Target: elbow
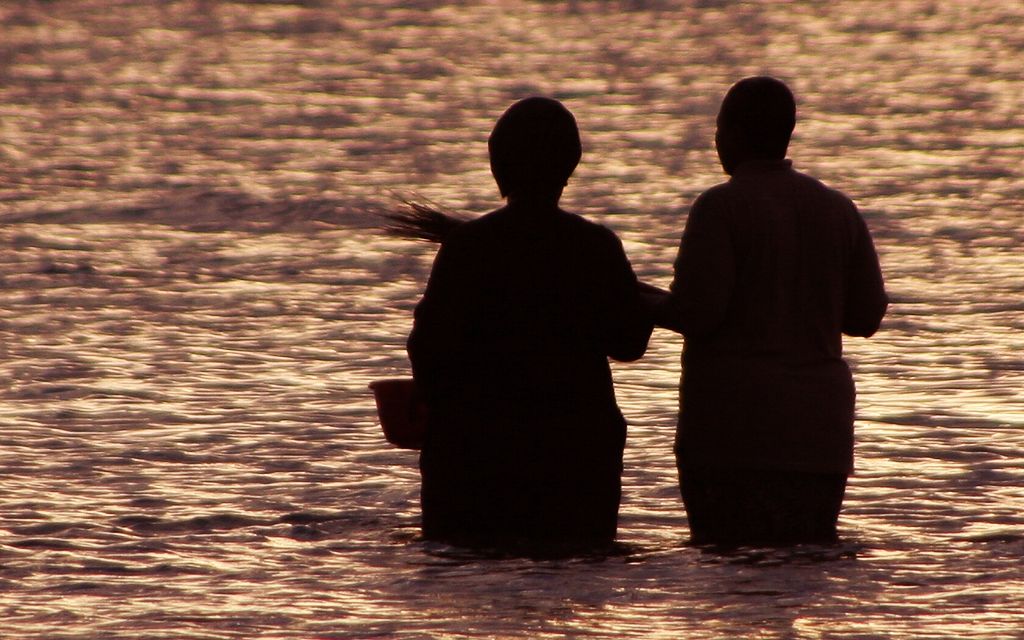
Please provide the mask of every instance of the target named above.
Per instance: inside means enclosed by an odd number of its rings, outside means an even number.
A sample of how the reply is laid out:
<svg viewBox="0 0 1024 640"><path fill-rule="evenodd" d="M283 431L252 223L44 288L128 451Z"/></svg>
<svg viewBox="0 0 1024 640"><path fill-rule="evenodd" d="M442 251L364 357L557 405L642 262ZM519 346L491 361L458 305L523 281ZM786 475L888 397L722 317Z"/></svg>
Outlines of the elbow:
<svg viewBox="0 0 1024 640"><path fill-rule="evenodd" d="M645 354L648 346L650 337L653 331L653 325L649 322L645 322L640 326L635 327L630 333L628 338L614 342L606 350L608 357L621 362L630 362L638 360Z"/></svg>
<svg viewBox="0 0 1024 640"><path fill-rule="evenodd" d="M415 326L410 333L406 341L406 353L414 365L419 358L422 351L422 346L421 333Z"/></svg>
<svg viewBox="0 0 1024 640"><path fill-rule="evenodd" d="M880 326L880 322L868 325L866 324L848 324L844 329L844 334L853 337L859 337L868 338L874 335Z"/></svg>
<svg viewBox="0 0 1024 640"><path fill-rule="evenodd" d="M878 331L880 327L888 306L888 299L883 295L867 312L859 314L854 317L849 317L844 321L843 332L847 335L855 337L861 337L868 338L872 336Z"/></svg>
<svg viewBox="0 0 1024 640"><path fill-rule="evenodd" d="M435 366L440 357L440 350L435 337L431 336L417 325L410 334L406 342L406 352L412 368L414 378L421 378L425 370Z"/></svg>
<svg viewBox="0 0 1024 640"><path fill-rule="evenodd" d="M628 345L624 346L620 345L613 349L609 350L609 357L617 361L624 362L630 362L638 360L645 354L647 346L647 339L641 344Z"/></svg>

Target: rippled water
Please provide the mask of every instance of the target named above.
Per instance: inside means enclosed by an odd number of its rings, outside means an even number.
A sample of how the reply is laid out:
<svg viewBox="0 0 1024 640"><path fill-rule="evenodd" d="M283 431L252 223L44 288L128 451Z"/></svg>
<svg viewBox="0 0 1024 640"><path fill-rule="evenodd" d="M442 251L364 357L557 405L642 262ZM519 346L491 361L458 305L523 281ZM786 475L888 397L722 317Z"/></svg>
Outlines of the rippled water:
<svg viewBox="0 0 1024 640"><path fill-rule="evenodd" d="M0 6L0 518L0 638L502 637L1023 638L1024 621L1024 179L1020 171L1024 141L1024 6L1014 1L607 2L300 2L13 0ZM370 379L408 374L403 346L433 247L382 237L371 213L413 193L474 212L497 205L483 145L494 118L513 99L537 92L562 97L580 120L587 150L564 204L618 230L639 274L665 285L689 200L721 178L711 146L716 104L732 80L763 71L788 79L798 96L801 118L791 152L796 164L854 196L873 228L894 303L880 334L847 343L859 386L858 468L842 515L840 547L718 554L689 547L671 453L680 339L659 330L644 361L615 368L620 402L630 422L618 555L562 561L485 558L418 541L416 457L383 442L366 385Z"/></svg>

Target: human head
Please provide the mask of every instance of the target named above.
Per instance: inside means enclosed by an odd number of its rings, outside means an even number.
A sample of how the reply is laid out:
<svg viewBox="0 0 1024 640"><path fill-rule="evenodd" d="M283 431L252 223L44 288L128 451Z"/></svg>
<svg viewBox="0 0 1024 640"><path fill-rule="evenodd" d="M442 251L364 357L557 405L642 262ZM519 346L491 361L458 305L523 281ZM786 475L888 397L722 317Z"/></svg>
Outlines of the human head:
<svg viewBox="0 0 1024 640"><path fill-rule="evenodd" d="M507 109L497 122L488 140L491 170L503 197L520 196L557 199L581 158L581 143L575 118L558 100L541 97L530 97L517 102Z"/></svg>
<svg viewBox="0 0 1024 640"><path fill-rule="evenodd" d="M796 119L795 101L790 89L782 82L769 76L756 76L742 79L731 87L722 102L717 119L716 145L721 163L726 172L731 175L737 166L745 161L753 159L784 159Z"/></svg>

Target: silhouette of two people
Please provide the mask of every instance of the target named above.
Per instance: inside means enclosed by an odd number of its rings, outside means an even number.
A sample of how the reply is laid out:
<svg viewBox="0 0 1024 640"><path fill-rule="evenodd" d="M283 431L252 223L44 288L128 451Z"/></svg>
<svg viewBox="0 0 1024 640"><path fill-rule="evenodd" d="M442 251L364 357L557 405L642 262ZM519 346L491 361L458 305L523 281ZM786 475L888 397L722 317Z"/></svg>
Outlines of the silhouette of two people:
<svg viewBox="0 0 1024 640"><path fill-rule="evenodd" d="M690 210L669 292L639 283L615 234L558 207L560 197L582 154L575 118L556 100L534 97L513 104L499 119L488 141L492 171L507 205L452 230L439 250L408 341L413 374L429 410L429 425L420 460L424 537L473 546L591 548L609 544L616 535L626 424L616 403L608 359L631 361L643 356L655 322L685 336L677 449L681 491L694 542L735 544L831 541L852 461L853 383L841 354L842 334L869 336L876 330L887 305L878 261L866 226L849 198L794 170L785 156L795 119L795 103L785 84L770 78L748 78L732 86L721 106L715 143L729 181L702 194Z"/></svg>

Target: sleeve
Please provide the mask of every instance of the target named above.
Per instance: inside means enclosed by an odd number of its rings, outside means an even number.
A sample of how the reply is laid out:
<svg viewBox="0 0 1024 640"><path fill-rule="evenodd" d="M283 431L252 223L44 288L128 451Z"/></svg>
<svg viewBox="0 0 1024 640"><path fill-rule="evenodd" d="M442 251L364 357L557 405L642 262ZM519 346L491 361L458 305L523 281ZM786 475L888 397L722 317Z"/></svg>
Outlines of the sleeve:
<svg viewBox="0 0 1024 640"><path fill-rule="evenodd" d="M600 278L599 286L604 293L602 307L597 313L600 336L606 355L618 361L631 361L639 359L645 353L654 324L649 309L642 301L637 278L626 255L621 242L612 231L605 229L608 239L607 258L600 261L606 268Z"/></svg>
<svg viewBox="0 0 1024 640"><path fill-rule="evenodd" d="M857 229L847 277L842 329L845 334L852 336L869 337L877 331L888 306L888 299L884 286L879 260L868 228L862 217L855 210Z"/></svg>
<svg viewBox="0 0 1024 640"><path fill-rule="evenodd" d="M705 193L695 201L689 213L674 266L674 277L669 294L656 310L656 324L689 337L708 333L721 323L731 299L735 278L735 259L733 243L722 211L716 209L711 198Z"/></svg>
<svg viewBox="0 0 1024 640"><path fill-rule="evenodd" d="M463 342L459 338L465 322L463 315L457 311L463 304L460 300L460 281L467 275L459 268L458 251L447 243L442 244L435 258L424 294L414 311L414 325L407 341L407 351L418 388L428 398L436 396L452 378L449 373L458 357L459 345Z"/></svg>

